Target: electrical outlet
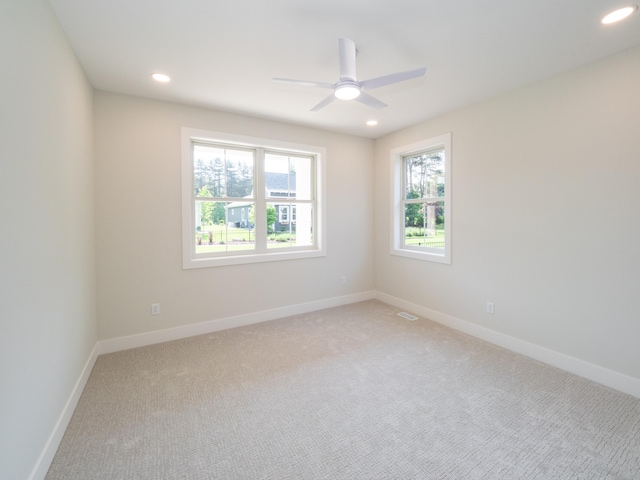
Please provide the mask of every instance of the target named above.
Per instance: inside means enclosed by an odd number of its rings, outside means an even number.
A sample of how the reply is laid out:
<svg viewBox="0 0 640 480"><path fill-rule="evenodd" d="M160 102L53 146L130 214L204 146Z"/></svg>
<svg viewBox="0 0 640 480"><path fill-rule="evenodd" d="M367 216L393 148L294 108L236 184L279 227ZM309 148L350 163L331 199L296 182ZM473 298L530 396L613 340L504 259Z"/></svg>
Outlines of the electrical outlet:
<svg viewBox="0 0 640 480"><path fill-rule="evenodd" d="M341 275L340 283L341 285L345 285L347 282L347 277L343 275L342 277Z"/></svg>
<svg viewBox="0 0 640 480"><path fill-rule="evenodd" d="M151 305L151 314L154 315L159 315L160 313L160 304L156 303Z"/></svg>
<svg viewBox="0 0 640 480"><path fill-rule="evenodd" d="M489 314L494 314L494 303L492 302L487 301L486 304L486 312Z"/></svg>

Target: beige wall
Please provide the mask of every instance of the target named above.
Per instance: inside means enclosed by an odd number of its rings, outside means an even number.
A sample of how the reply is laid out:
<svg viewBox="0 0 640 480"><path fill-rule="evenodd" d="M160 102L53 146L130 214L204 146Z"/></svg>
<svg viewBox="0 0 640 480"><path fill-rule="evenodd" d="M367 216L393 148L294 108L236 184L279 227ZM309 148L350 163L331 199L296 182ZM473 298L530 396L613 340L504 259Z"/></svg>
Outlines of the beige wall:
<svg viewBox="0 0 640 480"><path fill-rule="evenodd" d="M375 190L376 232L389 229L389 149L452 131L453 167L453 216L452 266L389 256L389 235L375 236L375 286L381 292L579 359L640 379L640 297L638 290L640 275L640 97L636 88L640 74L640 46L606 60L411 127L375 141ZM495 302L495 315L485 313L486 300Z"/></svg>
<svg viewBox="0 0 640 480"><path fill-rule="evenodd" d="M373 141L359 138L203 109L101 92L97 92L95 98L96 205L99 306L99 338L108 339L330 298L373 289L372 227ZM325 147L327 151L327 181L328 255L321 258L186 270L182 270L181 243L181 127L211 130ZM151 303L161 303L161 315L150 316ZM340 275L347 275L347 285L339 285Z"/></svg>
<svg viewBox="0 0 640 480"><path fill-rule="evenodd" d="M43 0L0 1L0 57L3 63L0 78L0 435L0 479L26 479L32 471L52 432L96 342L95 270L93 212L92 91L47 2Z"/></svg>

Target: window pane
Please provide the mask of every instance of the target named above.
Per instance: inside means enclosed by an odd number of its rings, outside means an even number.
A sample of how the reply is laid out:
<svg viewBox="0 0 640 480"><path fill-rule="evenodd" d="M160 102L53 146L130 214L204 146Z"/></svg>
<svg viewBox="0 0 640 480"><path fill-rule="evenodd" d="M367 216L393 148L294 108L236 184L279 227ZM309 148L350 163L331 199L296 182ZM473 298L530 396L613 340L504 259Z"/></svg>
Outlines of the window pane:
<svg viewBox="0 0 640 480"><path fill-rule="evenodd" d="M196 253L211 253L255 249L255 237L253 229L252 215L254 210L253 203L247 202L215 202L195 201L195 222L196 228L195 237Z"/></svg>
<svg viewBox="0 0 640 480"><path fill-rule="evenodd" d="M313 236L312 207L310 204L272 202L267 204L267 222L268 226L267 235L267 249L287 247L309 246L313 245Z"/></svg>
<svg viewBox="0 0 640 480"><path fill-rule="evenodd" d="M295 198L305 200L312 200L312 177L311 173L312 165L312 158L308 157L291 156L283 154L270 153L266 153L265 158L265 193L268 198Z"/></svg>
<svg viewBox="0 0 640 480"><path fill-rule="evenodd" d="M416 155L405 157L405 199L424 198L443 197L445 192L444 178L445 168L445 162L444 149L434 151L421 153Z"/></svg>
<svg viewBox="0 0 640 480"><path fill-rule="evenodd" d="M445 249L445 241L444 228L445 224L444 213L444 202L429 202L427 203L409 203L405 204L404 245L409 246L417 246L439 248Z"/></svg>
<svg viewBox="0 0 640 480"><path fill-rule="evenodd" d="M198 197L222 197L243 198L251 195L253 188L254 160L254 154L253 150L232 149L218 146L195 144L193 157L194 185L194 195Z"/></svg>
<svg viewBox="0 0 640 480"><path fill-rule="evenodd" d="M290 157L290 166L296 178L295 185L296 183L296 189L293 196L298 199L303 200L310 200L313 198L312 181L312 163L313 159L308 157Z"/></svg>

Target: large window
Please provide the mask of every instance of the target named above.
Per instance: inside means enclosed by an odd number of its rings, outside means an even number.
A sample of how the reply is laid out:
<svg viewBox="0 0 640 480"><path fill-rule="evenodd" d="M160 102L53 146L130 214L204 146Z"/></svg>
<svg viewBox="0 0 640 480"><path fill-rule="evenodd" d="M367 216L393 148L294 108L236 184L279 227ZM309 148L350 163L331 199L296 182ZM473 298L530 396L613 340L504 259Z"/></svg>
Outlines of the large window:
<svg viewBox="0 0 640 480"><path fill-rule="evenodd" d="M182 136L183 230L183 267L191 268L288 259L325 255L323 174L324 148L183 128Z"/></svg>
<svg viewBox="0 0 640 480"><path fill-rule="evenodd" d="M391 254L451 264L451 134L446 134L441 136L392 150L391 155L392 202Z"/></svg>

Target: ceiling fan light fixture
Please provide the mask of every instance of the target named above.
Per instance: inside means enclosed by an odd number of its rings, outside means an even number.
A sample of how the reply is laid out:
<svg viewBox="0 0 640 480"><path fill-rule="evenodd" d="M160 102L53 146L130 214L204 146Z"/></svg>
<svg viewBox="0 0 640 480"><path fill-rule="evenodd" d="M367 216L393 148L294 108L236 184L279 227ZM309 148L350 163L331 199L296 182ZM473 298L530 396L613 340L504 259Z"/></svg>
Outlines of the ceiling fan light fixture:
<svg viewBox="0 0 640 480"><path fill-rule="evenodd" d="M339 99L346 100L351 100L357 98L360 94L360 89L358 85L352 84L344 84L336 87L334 93L335 97Z"/></svg>
<svg viewBox="0 0 640 480"><path fill-rule="evenodd" d="M615 23L629 16L636 11L637 11L638 7L634 5L629 5L631 6L624 7L614 11L605 16L601 21L602 24L610 24Z"/></svg>

